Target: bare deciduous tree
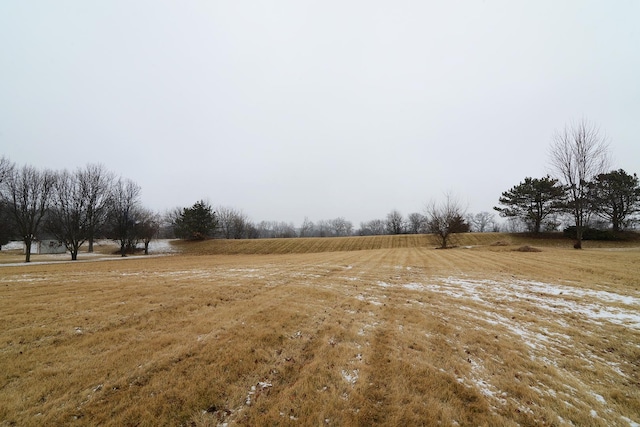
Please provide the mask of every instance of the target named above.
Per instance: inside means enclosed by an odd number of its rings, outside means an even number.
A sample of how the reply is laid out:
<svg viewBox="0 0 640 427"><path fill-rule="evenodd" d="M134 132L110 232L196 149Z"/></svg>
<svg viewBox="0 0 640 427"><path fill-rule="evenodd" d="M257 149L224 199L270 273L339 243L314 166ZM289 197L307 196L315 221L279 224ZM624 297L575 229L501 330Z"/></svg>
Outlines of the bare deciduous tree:
<svg viewBox="0 0 640 427"><path fill-rule="evenodd" d="M0 186L4 182L7 177L15 167L13 163L7 158L5 156L1 156L3 157L0 157Z"/></svg>
<svg viewBox="0 0 640 427"><path fill-rule="evenodd" d="M248 238L249 235L251 222L246 214L240 210L222 206L216 207L216 215L218 222L218 230L220 235L226 239L239 239Z"/></svg>
<svg viewBox="0 0 640 427"><path fill-rule="evenodd" d="M9 210L6 204L0 200L0 251L2 248L2 246L7 244L10 240L12 236L13 231L11 225L11 219Z"/></svg>
<svg viewBox="0 0 640 427"><path fill-rule="evenodd" d="M384 235L386 231L386 222L380 219L376 219L367 222L361 223L359 233L361 235Z"/></svg>
<svg viewBox="0 0 640 427"><path fill-rule="evenodd" d="M83 186L79 173L71 173L65 170L56 175L50 211L46 221L46 230L59 240L71 254L71 259L76 261L79 249L88 237L88 198Z"/></svg>
<svg viewBox="0 0 640 427"><path fill-rule="evenodd" d="M470 226L472 231L482 233L494 230L496 224L495 220L494 215L488 212L484 211L478 213L474 215L469 215L467 220Z"/></svg>
<svg viewBox="0 0 640 427"><path fill-rule="evenodd" d="M385 232L385 224L383 220L379 219L375 219L368 222L367 225L371 231L371 234L376 235L383 235Z"/></svg>
<svg viewBox="0 0 640 427"><path fill-rule="evenodd" d="M121 256L125 258L127 245L134 237L135 232L136 218L135 214L139 204L140 186L134 182L128 179L119 178L111 188L109 202L108 224L110 228L110 237L114 240L120 242L120 248Z"/></svg>
<svg viewBox="0 0 640 427"><path fill-rule="evenodd" d="M248 229L250 222L248 216L238 209L232 219L232 237L235 239L240 239L247 238L248 233Z"/></svg>
<svg viewBox="0 0 640 427"><path fill-rule="evenodd" d="M583 232L591 212L589 198L589 182L598 175L605 172L609 164L608 147L606 139L600 132L599 128L583 118L581 121L565 126L564 130L555 133L550 150L550 161L552 167L568 190L568 209L574 218L576 230L576 242L574 247L581 250Z"/></svg>
<svg viewBox="0 0 640 427"><path fill-rule="evenodd" d="M331 231L332 227L331 224L329 220L319 220L316 224L316 233L318 237L327 237L331 236L332 230Z"/></svg>
<svg viewBox="0 0 640 427"><path fill-rule="evenodd" d="M280 222L274 221L261 221L258 226L257 229L261 238L291 238L296 237L296 232L293 223Z"/></svg>
<svg viewBox="0 0 640 427"><path fill-rule="evenodd" d="M459 201L450 194L446 194L445 199L442 203L431 202L427 207L426 211L427 225L427 231L435 236L441 248L448 248L452 235L469 231L469 227L464 218L465 213Z"/></svg>
<svg viewBox="0 0 640 427"><path fill-rule="evenodd" d="M144 247L144 254L149 255L149 245L152 239L156 238L159 232L161 220L159 215L145 208L139 208L136 213L136 229L135 234L138 240L142 240Z"/></svg>
<svg viewBox="0 0 640 427"><path fill-rule="evenodd" d="M184 212L182 207L175 207L168 210L162 215L161 228L161 234L163 238L173 238L180 237L180 230L178 230L176 224L178 224Z"/></svg>
<svg viewBox="0 0 640 427"><path fill-rule="evenodd" d="M425 220L425 216L419 213L412 213L408 215L408 230L410 234L418 234L424 231Z"/></svg>
<svg viewBox="0 0 640 427"><path fill-rule="evenodd" d="M3 155L0 159L0 251L2 246L9 242L12 232L12 224L8 201L7 201L3 195L5 194L3 183L8 175L15 167L11 161Z"/></svg>
<svg viewBox="0 0 640 427"><path fill-rule="evenodd" d="M252 222L248 222L246 227L247 233L247 238L250 239L256 239L260 238L260 233L258 227Z"/></svg>
<svg viewBox="0 0 640 427"><path fill-rule="evenodd" d="M300 229L299 234L300 237L309 237L313 236L314 231L315 227L314 223L311 221L306 217L305 217Z"/></svg>
<svg viewBox="0 0 640 427"><path fill-rule="evenodd" d="M395 235L404 233L404 220L402 214L397 210L393 210L387 214L386 221L386 230L388 234L393 234Z"/></svg>
<svg viewBox="0 0 640 427"><path fill-rule="evenodd" d="M107 219L108 207L108 203L111 187L115 179L113 173L107 171L103 165L99 164L89 164L83 169L78 172L80 183L81 181L87 202L86 206L87 214L88 252L93 252L94 241L96 234L105 223Z"/></svg>
<svg viewBox="0 0 640 427"><path fill-rule="evenodd" d="M342 217L338 217L329 221L331 228L332 234L337 237L343 236L347 236L351 235L353 230L353 226L351 222Z"/></svg>
<svg viewBox="0 0 640 427"><path fill-rule="evenodd" d="M18 169L13 168L6 174L2 192L11 213L17 229L25 245L25 262L30 262L31 254L31 245L40 230L42 221L49 208L56 174L48 170L40 171L31 166L24 166Z"/></svg>

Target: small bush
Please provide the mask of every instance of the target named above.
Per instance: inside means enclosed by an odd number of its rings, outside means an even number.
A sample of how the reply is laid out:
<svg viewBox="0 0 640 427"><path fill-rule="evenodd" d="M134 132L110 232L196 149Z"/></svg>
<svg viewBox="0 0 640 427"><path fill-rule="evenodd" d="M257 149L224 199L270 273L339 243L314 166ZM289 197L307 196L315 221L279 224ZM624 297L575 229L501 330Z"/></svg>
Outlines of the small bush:
<svg viewBox="0 0 640 427"><path fill-rule="evenodd" d="M618 232L611 230L601 230L587 227L583 231L583 235L582 240L607 241L622 241L629 240L628 233L622 232ZM564 229L563 234L567 237L572 239L576 239L576 226L571 226Z"/></svg>
<svg viewBox="0 0 640 427"><path fill-rule="evenodd" d="M514 251L525 252L541 252L541 249L540 249L526 245L524 246L522 246L516 249L514 249Z"/></svg>

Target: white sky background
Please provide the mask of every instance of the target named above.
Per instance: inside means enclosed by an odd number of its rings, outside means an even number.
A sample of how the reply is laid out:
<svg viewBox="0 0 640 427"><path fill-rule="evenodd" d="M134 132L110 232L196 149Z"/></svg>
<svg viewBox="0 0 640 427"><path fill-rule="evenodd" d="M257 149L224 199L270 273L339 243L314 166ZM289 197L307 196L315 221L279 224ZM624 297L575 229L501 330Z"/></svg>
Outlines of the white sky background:
<svg viewBox="0 0 640 427"><path fill-rule="evenodd" d="M614 167L640 174L640 3L636 1L305 1L27 1L5 0L0 3L0 153L19 164L70 170L94 162L141 185L143 204L159 212L177 206L189 206L203 198L212 204L242 209L253 221L272 220L301 223L305 216L314 221L342 216L354 223L385 217L389 211L422 212L427 201L442 199L445 192L453 192L471 212L492 211L501 193L529 176L542 178L548 171L548 148L554 131L584 117L596 123L609 138Z"/></svg>

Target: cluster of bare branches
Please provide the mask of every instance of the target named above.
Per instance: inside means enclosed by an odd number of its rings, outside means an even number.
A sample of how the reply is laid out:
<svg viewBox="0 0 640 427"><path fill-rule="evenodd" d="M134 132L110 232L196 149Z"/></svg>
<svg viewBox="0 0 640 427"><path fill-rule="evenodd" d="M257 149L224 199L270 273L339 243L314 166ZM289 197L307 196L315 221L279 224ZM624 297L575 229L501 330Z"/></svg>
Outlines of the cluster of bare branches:
<svg viewBox="0 0 640 427"><path fill-rule="evenodd" d="M451 244L451 239L455 234L460 233L468 232L470 229L464 217L465 210L457 198L448 193L443 201L439 203L433 201L428 205L426 222L428 232L435 236L441 248L448 248Z"/></svg>
<svg viewBox="0 0 640 427"><path fill-rule="evenodd" d="M568 125L561 131L555 133L550 150L550 161L553 169L564 184L567 191L568 206L575 222L576 232L576 248L581 248L583 233L588 217L591 212L589 192L590 184L596 176L604 173L609 166L608 144L606 139L597 126L584 119L578 122Z"/></svg>
<svg viewBox="0 0 640 427"><path fill-rule="evenodd" d="M140 241L144 242L146 254L150 240L156 235L159 225L158 215L140 206L140 188L135 182L121 177L117 178L102 165L91 164L73 171L40 170L30 165L19 167L3 157L0 161L0 215L3 219L0 234L0 244L5 243L11 237L18 237L25 245L25 261L30 262L32 243L43 236L50 236L62 243L71 256L72 260L76 260L80 248L85 242L89 242L88 252L92 252L94 240L98 237L106 237L116 240L120 243L123 256Z"/></svg>
<svg viewBox="0 0 640 427"><path fill-rule="evenodd" d="M374 235L397 234L420 234L426 232L426 219L425 215L417 212L411 213L405 218L400 211L394 209L388 213L384 219L376 219L361 223L360 228L357 232L358 235Z"/></svg>

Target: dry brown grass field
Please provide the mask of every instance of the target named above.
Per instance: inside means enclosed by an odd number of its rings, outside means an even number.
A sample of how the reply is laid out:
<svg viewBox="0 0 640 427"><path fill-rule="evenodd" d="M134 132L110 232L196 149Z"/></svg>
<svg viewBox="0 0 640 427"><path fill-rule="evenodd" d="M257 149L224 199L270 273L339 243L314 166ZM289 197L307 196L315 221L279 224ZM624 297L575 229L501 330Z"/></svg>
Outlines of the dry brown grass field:
<svg viewBox="0 0 640 427"><path fill-rule="evenodd" d="M437 250L422 236L368 238L176 243L182 253L155 257L92 257L81 253L81 262L60 262L58 258L34 255L32 265L17 264L20 254L0 253L0 408L0 425L211 426L232 425L333 426L407 425L448 426L638 426L640 422L640 247L586 243L583 251L572 250L568 241L535 241L514 235L467 235L457 249ZM540 252L516 251L527 244Z"/></svg>

